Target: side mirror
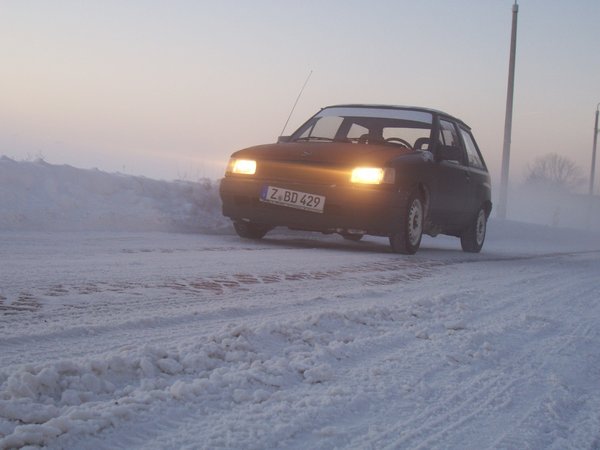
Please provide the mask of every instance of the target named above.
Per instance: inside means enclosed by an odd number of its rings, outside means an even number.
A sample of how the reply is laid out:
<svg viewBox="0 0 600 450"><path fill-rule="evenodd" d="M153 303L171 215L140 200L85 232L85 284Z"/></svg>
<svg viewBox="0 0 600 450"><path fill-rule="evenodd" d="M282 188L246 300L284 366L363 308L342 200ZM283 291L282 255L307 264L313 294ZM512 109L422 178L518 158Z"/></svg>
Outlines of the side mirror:
<svg viewBox="0 0 600 450"><path fill-rule="evenodd" d="M285 143L290 142L291 138L291 136L279 136L277 140L277 143Z"/></svg>

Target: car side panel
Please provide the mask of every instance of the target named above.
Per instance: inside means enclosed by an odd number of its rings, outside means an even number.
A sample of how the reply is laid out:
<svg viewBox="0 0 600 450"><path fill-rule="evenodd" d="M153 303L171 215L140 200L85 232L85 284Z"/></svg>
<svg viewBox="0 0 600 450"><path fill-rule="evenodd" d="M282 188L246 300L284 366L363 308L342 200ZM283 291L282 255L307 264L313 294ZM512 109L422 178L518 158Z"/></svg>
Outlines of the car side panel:
<svg viewBox="0 0 600 450"><path fill-rule="evenodd" d="M471 181L472 179L469 195L469 197L471 204L470 210L472 219L477 212L478 212L480 207L487 204L491 206L491 182L489 174L486 170L470 167L469 170L471 174Z"/></svg>
<svg viewBox="0 0 600 450"><path fill-rule="evenodd" d="M465 222L465 216L469 213L471 206L469 199L471 191L471 174L468 168L462 165L447 161L436 162L432 169L434 181L431 196L431 206L430 217L432 222L437 225L443 230L461 228Z"/></svg>

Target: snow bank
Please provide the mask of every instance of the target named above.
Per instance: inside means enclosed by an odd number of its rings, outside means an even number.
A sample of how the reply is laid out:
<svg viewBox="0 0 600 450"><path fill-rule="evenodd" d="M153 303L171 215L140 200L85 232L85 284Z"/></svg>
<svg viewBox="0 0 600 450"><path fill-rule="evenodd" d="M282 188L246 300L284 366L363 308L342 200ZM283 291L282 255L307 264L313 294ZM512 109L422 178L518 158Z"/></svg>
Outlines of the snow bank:
<svg viewBox="0 0 600 450"><path fill-rule="evenodd" d="M127 231L218 231L226 228L228 224L221 214L221 206L218 194L218 183L205 179L196 182L180 181L170 182L120 174L111 174L97 170L84 170L65 165L53 165L40 160L32 162L18 162L3 156L0 160L0 230L34 230L57 231L96 230Z"/></svg>

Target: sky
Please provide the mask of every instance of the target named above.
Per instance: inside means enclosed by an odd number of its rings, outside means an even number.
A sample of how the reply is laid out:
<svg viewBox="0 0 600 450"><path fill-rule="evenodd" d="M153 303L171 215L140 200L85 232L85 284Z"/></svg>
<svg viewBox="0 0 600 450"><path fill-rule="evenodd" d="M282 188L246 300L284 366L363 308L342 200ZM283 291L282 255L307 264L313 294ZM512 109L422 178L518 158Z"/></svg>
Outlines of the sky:
<svg viewBox="0 0 600 450"><path fill-rule="evenodd" d="M494 184L498 188L502 155L512 8L513 0L398 0L210 1L63 1L0 0L0 154L19 160L42 158L51 163L166 179L220 178L230 154L237 149L275 141L309 72L313 73L285 131L288 134L323 106L344 103L365 103L413 105L442 109L470 124L491 172ZM587 179L590 172L595 109L600 99L600 1L521 0L519 4L515 92L510 175L511 183L518 184L535 158L550 153L559 153L578 163Z"/></svg>

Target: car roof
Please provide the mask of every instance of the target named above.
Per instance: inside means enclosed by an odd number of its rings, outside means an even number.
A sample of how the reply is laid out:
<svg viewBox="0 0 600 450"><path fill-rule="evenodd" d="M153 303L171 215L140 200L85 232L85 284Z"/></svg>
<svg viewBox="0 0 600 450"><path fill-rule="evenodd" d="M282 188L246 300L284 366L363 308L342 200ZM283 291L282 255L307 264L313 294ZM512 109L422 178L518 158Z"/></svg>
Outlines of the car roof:
<svg viewBox="0 0 600 450"><path fill-rule="evenodd" d="M412 106L391 105L373 104L339 104L337 105L330 105L322 108L322 109L333 108L369 108L390 109L407 110L411 110L430 113L447 117L459 123L465 127L470 130L471 128L463 121L443 111L429 108Z"/></svg>

